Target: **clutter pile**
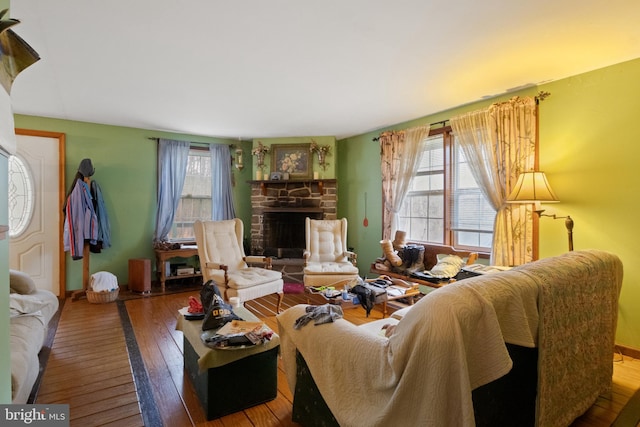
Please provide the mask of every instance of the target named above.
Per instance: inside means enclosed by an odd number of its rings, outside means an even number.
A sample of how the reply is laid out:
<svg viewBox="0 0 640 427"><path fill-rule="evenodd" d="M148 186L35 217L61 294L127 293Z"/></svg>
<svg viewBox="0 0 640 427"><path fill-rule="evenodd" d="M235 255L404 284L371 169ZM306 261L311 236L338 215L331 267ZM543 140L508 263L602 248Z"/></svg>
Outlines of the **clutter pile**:
<svg viewBox="0 0 640 427"><path fill-rule="evenodd" d="M189 301L189 310L201 310L204 314L202 325L203 332L201 336L202 341L206 346L216 349L243 348L265 343L270 340L274 333L264 322L246 322L233 311L233 307L224 301L218 288L213 281L209 280L203 287L200 294L200 308L195 298L191 297Z"/></svg>
<svg viewBox="0 0 640 427"><path fill-rule="evenodd" d="M375 265L376 269L382 271L389 271L409 275L414 272L424 270L424 255L425 249L423 245L406 244L406 231L397 230L393 241L388 239L379 241L383 252L383 256L377 259Z"/></svg>

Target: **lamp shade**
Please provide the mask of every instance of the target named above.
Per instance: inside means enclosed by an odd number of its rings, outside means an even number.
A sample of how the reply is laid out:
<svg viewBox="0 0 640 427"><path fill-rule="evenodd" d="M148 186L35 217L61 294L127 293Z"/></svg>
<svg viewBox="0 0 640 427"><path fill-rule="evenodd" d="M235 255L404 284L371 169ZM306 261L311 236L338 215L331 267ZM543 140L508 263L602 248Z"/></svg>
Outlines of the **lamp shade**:
<svg viewBox="0 0 640 427"><path fill-rule="evenodd" d="M512 191L507 198L507 202L512 203L525 203L548 202L559 202L559 201L550 186L544 173L540 171L533 171L529 172L525 172L520 175Z"/></svg>

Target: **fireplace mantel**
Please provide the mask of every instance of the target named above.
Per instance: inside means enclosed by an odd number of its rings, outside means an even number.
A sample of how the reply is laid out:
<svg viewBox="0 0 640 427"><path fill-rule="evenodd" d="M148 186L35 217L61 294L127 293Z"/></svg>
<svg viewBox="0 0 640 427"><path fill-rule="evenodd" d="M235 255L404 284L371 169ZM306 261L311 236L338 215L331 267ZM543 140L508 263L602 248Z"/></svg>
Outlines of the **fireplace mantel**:
<svg viewBox="0 0 640 427"><path fill-rule="evenodd" d="M311 213L324 213L324 210L320 208L316 208L294 207L268 207L266 208L262 208L262 213L270 213L268 212L275 213L288 212Z"/></svg>
<svg viewBox="0 0 640 427"><path fill-rule="evenodd" d="M252 180L247 182L252 185L259 185L264 196L267 194L267 188L273 186L280 187L284 184L291 183L302 183L310 185L316 183L319 188L319 192L322 193L325 184L337 183L337 179L291 179L289 180Z"/></svg>

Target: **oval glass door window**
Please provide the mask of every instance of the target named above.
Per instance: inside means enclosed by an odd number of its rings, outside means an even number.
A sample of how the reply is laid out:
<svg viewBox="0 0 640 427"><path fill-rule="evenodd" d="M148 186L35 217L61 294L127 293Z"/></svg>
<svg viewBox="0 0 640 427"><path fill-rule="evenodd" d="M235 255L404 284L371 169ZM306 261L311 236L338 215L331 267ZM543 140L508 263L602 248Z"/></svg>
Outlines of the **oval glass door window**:
<svg viewBox="0 0 640 427"><path fill-rule="evenodd" d="M34 209L33 179L32 174L27 165L19 156L13 155L9 157L8 165L9 173L8 191L9 213L9 233L10 237L17 237L25 231L30 222Z"/></svg>

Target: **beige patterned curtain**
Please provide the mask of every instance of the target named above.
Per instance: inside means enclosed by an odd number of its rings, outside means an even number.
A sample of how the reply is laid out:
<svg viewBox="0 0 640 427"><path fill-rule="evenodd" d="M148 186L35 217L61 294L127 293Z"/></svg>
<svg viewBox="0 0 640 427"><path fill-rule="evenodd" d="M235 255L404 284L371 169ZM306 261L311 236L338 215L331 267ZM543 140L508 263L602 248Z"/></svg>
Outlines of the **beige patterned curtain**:
<svg viewBox="0 0 640 427"><path fill-rule="evenodd" d="M451 126L468 160L475 178L487 198L496 211L491 259L491 264L496 265L511 266L520 265L533 260L533 218L531 205L511 204L506 203L506 199L521 172L534 170L536 155L537 125L537 110L535 98L529 97L514 97L508 101L494 104L484 110L476 111L451 118Z"/></svg>
<svg viewBox="0 0 640 427"><path fill-rule="evenodd" d="M383 239L390 239L397 227L398 221L398 214L410 185L411 180L418 166L429 132L430 125L399 131L389 131L381 133L379 140L381 151L381 162L383 197Z"/></svg>

